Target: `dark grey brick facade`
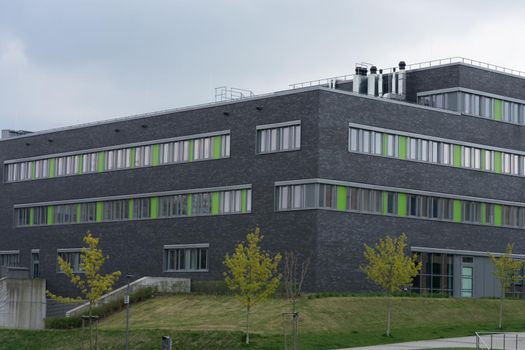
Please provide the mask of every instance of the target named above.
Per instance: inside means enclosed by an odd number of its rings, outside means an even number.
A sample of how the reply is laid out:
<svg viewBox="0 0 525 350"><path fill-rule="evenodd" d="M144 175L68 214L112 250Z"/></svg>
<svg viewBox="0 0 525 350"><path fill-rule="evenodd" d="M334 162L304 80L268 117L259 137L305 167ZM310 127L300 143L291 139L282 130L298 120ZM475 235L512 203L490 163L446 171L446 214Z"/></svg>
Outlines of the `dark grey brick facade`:
<svg viewBox="0 0 525 350"><path fill-rule="evenodd" d="M274 208L274 183L278 181L317 178L356 182L520 202L525 202L525 178L352 153L348 152L348 126L350 122L518 150L525 151L525 127L408 104L354 95L348 92L323 88L313 88L282 93L266 97L173 112L140 118L127 119L10 139L0 142L0 161L42 155L231 129L231 158L225 159L12 183L1 184L0 217L0 250L20 249L20 265L29 266L31 249L40 249L41 276L47 279L49 289L56 293L73 293L63 274L56 274L56 252L58 248L76 248L82 245L82 237L88 229L102 237L101 247L110 257L107 270L119 270L139 276L180 276L198 279L222 279L222 261L226 252L232 251L236 242L243 239L248 231L259 224L265 236L264 248L274 251L296 250L313 259L306 287L311 291L346 290L366 290L372 288L360 270L364 242L369 244L386 235L408 234L410 245L480 251L503 251L507 242L516 242L516 253L525 253L525 231L517 229L355 213L315 210L276 212ZM233 185L252 184L252 214L148 220L124 222L13 228L13 205L17 204ZM525 80L463 65L451 65L432 69L407 72L407 100L414 101L417 92L458 86L525 99ZM302 126L301 151L255 155L256 125L301 120ZM210 243L209 273L163 273L163 245L190 243Z"/></svg>

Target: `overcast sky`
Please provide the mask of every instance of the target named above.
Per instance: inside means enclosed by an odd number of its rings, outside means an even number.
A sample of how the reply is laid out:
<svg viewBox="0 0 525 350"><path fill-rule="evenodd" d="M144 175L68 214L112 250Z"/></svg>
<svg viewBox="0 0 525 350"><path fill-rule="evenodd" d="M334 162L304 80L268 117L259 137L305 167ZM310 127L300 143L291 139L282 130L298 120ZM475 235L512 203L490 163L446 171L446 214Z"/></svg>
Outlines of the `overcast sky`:
<svg viewBox="0 0 525 350"><path fill-rule="evenodd" d="M424 1L376 1L284 0L192 1L33 0L0 0L0 128L40 130L213 101L215 87L224 85L250 89L256 94L286 89L290 83L352 73L356 62L370 62L382 67L392 67L400 60L410 63L454 56L462 56L525 71L525 1Z"/></svg>

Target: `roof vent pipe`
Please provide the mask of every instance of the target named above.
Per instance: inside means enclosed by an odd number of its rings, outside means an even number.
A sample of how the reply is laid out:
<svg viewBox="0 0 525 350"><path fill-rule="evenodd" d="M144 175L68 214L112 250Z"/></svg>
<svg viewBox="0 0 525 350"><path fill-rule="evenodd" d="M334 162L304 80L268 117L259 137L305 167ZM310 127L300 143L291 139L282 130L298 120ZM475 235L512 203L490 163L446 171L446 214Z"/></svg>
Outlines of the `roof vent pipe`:
<svg viewBox="0 0 525 350"><path fill-rule="evenodd" d="M406 64L404 61L400 61L399 64L399 71L397 80L398 82L398 95L403 99L405 98L406 92L406 69L405 71Z"/></svg>
<svg viewBox="0 0 525 350"><path fill-rule="evenodd" d="M367 89L368 95L372 96L376 96L377 86L377 76L376 71L377 73L377 67L373 66L370 69L370 73L368 76L368 84Z"/></svg>
<svg viewBox="0 0 525 350"><path fill-rule="evenodd" d="M378 81L378 88L377 93L378 91L378 96L381 97L383 96L383 70L381 69L379 70Z"/></svg>
<svg viewBox="0 0 525 350"><path fill-rule="evenodd" d="M359 93L359 89L361 80L361 69L360 67L356 67L355 69L355 73L353 76L353 92L355 93Z"/></svg>
<svg viewBox="0 0 525 350"><path fill-rule="evenodd" d="M396 68L393 68L393 70L391 80L391 93L393 94L397 94L397 90L396 86L397 80Z"/></svg>

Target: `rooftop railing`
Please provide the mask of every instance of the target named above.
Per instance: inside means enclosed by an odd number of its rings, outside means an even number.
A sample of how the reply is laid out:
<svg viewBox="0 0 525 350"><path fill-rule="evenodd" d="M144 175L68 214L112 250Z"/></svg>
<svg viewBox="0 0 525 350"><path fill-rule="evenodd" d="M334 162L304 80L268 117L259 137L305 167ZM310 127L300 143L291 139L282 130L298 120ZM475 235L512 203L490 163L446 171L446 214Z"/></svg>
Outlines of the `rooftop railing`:
<svg viewBox="0 0 525 350"><path fill-rule="evenodd" d="M443 65L458 63L460 63L482 68L498 72L525 78L525 72L475 60L461 57L451 57L449 58L439 59L417 63L406 65L405 70L411 70L428 68ZM320 85L328 85L332 80L345 81L352 80L353 74L345 75L308 81L292 84L289 85L291 89L295 89ZM397 66L383 69L382 68L383 74L391 74L394 69L398 70Z"/></svg>

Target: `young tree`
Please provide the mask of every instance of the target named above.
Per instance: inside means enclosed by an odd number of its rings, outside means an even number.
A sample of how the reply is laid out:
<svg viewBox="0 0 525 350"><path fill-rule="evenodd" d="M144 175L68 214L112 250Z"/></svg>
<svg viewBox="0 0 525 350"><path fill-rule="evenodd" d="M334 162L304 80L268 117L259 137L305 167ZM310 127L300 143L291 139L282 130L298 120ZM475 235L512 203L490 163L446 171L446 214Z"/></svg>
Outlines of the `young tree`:
<svg viewBox="0 0 525 350"><path fill-rule="evenodd" d="M281 259L281 255L277 254L272 258L268 251L262 251L260 245L263 237L260 233L259 227L256 227L255 232L249 232L247 236L247 242L242 242L237 245L232 255L226 254L224 264L227 268L227 272L224 272L225 281L229 289L235 292L238 299L246 308L246 344L249 344L249 317L251 308L257 303L263 301L275 292L280 282L281 276L278 272L278 266Z"/></svg>
<svg viewBox="0 0 525 350"><path fill-rule="evenodd" d="M367 264L361 268L366 274L368 278L383 289L387 294L387 326L386 335L390 337L391 303L391 297L394 292L399 291L403 287L411 286L413 279L421 268L421 263L417 263L415 256L411 257L405 254L407 236L403 233L397 238L392 238L388 236L384 239L380 239L378 243L371 247L365 244L365 250L364 254Z"/></svg>
<svg viewBox="0 0 525 350"><path fill-rule="evenodd" d="M75 303L85 300L89 301L90 348L93 348L92 333L92 326L91 321L93 308L103 295L112 291L112 287L121 274L120 270L105 275L100 273L101 267L109 257L104 255L101 249L98 248L99 238L93 237L89 230L83 240L88 248L83 248L80 254L80 269L83 273L81 274L75 273L71 264L59 256L57 259L58 264L61 270L78 289L83 297L72 298L59 296L47 291L46 292L49 297L61 303Z"/></svg>
<svg viewBox="0 0 525 350"><path fill-rule="evenodd" d="M287 251L284 255L284 264L283 279L287 298L292 307L292 349L294 350L298 349L299 335L299 314L297 311L297 301L301 294L302 288L310 263L310 259L308 258L300 260L298 254L292 251ZM285 348L287 350L286 328L284 326ZM284 317L287 314L283 314Z"/></svg>
<svg viewBox="0 0 525 350"><path fill-rule="evenodd" d="M501 287L501 292L499 312L499 328L502 329L503 309L503 300L505 297L505 292L515 283L523 279L519 274L525 263L523 260L514 260L512 254L514 243L509 243L504 254L499 257L489 254L489 256L495 267L494 276L499 280Z"/></svg>

